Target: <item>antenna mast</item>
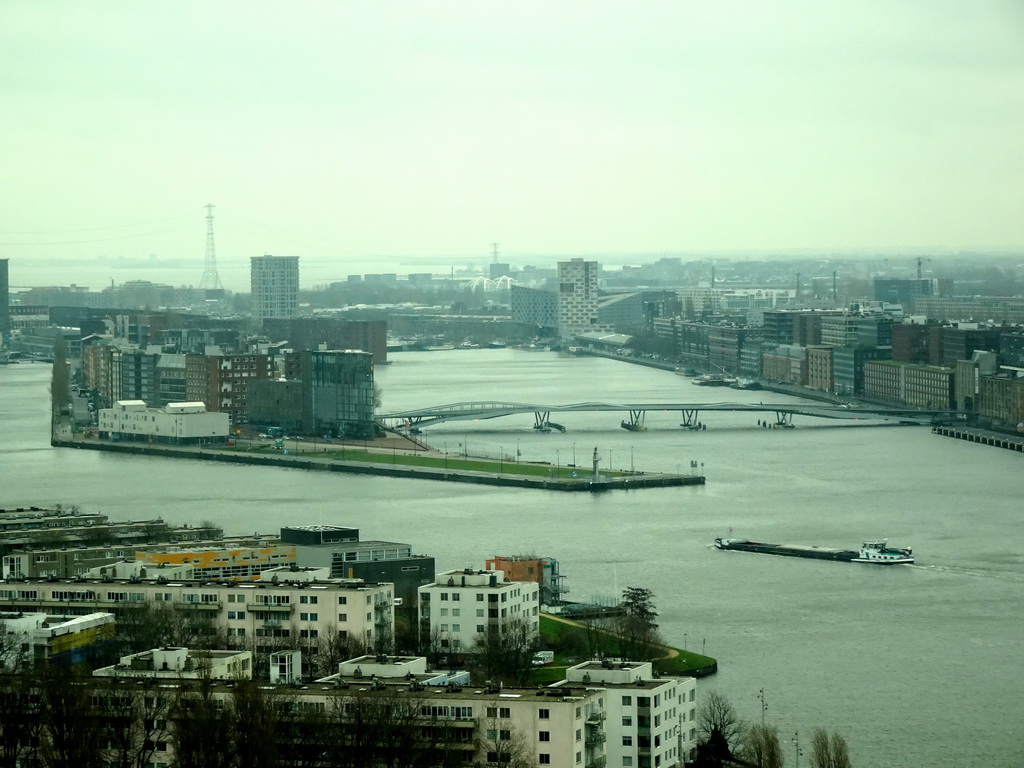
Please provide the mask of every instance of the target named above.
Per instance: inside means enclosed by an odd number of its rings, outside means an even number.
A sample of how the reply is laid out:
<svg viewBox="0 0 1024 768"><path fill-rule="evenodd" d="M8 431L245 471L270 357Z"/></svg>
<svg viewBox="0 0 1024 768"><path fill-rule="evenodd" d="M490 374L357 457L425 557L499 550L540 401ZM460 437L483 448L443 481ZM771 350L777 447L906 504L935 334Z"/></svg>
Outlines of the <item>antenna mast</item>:
<svg viewBox="0 0 1024 768"><path fill-rule="evenodd" d="M216 264L213 223L213 205L208 203L205 207L207 211L207 229L204 272L199 285L200 289L215 290L223 290L223 286L219 277Z"/></svg>

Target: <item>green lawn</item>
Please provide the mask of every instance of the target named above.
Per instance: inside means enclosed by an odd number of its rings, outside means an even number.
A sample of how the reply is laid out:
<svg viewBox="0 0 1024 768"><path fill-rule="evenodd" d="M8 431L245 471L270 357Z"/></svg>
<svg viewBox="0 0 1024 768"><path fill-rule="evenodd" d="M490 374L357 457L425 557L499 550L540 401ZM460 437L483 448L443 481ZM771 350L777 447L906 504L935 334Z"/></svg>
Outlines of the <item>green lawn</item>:
<svg viewBox="0 0 1024 768"><path fill-rule="evenodd" d="M556 651L554 665L535 669L530 682L543 683L562 679L565 668L586 660L592 656L586 646L587 643L596 643L603 654L615 656L615 639L611 634L598 629L590 629L580 623L566 624L542 614L540 618L540 632L546 647ZM716 659L669 646L663 646L661 658L653 659L655 672L666 675L690 674L717 664ZM672 656L673 651L679 655Z"/></svg>
<svg viewBox="0 0 1024 768"><path fill-rule="evenodd" d="M412 467L424 467L462 471L477 471L502 474L584 480L591 474L585 469L533 463L456 457L431 454L412 454L400 452L370 452L364 449L349 449L331 448L323 451L323 445L316 452L300 449L296 452L289 442L285 444L289 456L306 456L352 462L364 462ZM226 446L219 450L243 453L253 453L266 455L281 454L281 449L274 448L272 444L245 446ZM616 470L602 470L601 475L607 477L619 477L630 473Z"/></svg>

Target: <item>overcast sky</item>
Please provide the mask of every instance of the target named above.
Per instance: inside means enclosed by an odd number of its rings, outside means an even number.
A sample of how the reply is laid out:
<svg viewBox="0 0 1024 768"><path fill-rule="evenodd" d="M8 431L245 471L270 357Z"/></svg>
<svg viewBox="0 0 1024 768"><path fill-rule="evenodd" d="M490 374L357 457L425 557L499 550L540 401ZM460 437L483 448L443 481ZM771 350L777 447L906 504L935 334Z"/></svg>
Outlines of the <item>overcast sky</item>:
<svg viewBox="0 0 1024 768"><path fill-rule="evenodd" d="M338 273L417 270L415 264L484 261L496 241L504 260L526 263L572 254L644 254L807 249L1015 247L1024 244L1024 7L1022 0L830 0L564 1L160 2L5 0L0 6L0 94L2 98L0 256L22 264L60 258L155 257L201 270L205 241L205 203L215 204L218 264L242 290L250 256L271 253L326 263Z"/></svg>

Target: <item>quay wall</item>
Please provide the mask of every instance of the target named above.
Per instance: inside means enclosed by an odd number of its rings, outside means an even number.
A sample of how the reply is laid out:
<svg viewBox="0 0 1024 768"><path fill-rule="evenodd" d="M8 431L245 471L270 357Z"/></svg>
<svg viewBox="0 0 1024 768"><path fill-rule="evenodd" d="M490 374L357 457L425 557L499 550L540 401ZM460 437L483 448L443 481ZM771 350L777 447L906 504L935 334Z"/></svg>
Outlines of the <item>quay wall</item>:
<svg viewBox="0 0 1024 768"><path fill-rule="evenodd" d="M960 427L933 426L932 433L944 436L1020 452L1024 452L1024 435L1020 436L990 432L984 430Z"/></svg>
<svg viewBox="0 0 1024 768"><path fill-rule="evenodd" d="M607 478L595 483L586 478L574 479L520 476L491 472L402 465L397 466L380 463L283 455L252 455L192 447L129 443L112 443L95 440L55 436L51 441L52 446L179 459L187 459L344 473L397 477L569 492L601 492L611 490L639 490L644 488L703 485L706 479L699 475L678 475L650 474Z"/></svg>

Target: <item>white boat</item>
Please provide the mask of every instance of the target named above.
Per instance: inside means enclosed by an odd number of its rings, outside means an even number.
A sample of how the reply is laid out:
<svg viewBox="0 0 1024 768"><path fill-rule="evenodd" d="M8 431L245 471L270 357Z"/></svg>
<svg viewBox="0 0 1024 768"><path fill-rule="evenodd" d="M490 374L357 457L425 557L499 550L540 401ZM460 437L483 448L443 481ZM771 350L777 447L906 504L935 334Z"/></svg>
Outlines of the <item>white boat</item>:
<svg viewBox="0 0 1024 768"><path fill-rule="evenodd" d="M853 558L852 562L857 562L882 565L905 564L915 563L911 548L903 548L889 547L886 540L864 542L861 546L858 556Z"/></svg>

